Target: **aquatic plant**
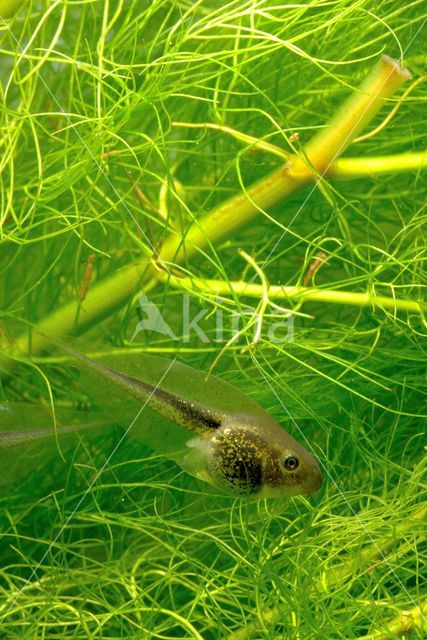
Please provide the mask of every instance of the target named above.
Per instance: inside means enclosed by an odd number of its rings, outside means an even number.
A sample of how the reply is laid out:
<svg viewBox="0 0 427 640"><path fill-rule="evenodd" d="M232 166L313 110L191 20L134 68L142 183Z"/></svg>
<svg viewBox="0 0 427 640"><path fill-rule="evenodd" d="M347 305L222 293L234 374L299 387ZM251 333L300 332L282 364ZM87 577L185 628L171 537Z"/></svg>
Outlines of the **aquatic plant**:
<svg viewBox="0 0 427 640"><path fill-rule="evenodd" d="M426 12L421 2L315 2L286 5L265 0L240 2L28 1L1 1L1 287L2 408L14 403L25 427L46 406L58 418L98 419L91 386L82 386L69 358L56 354L48 339L79 335L89 351L125 349L131 359L149 351L179 359L223 377L253 397L319 458L325 479L323 491L311 498L250 502L221 496L114 428L94 436L80 434L69 449L24 449L1 456L2 470L11 480L2 486L0 602L1 636L7 638L313 638L421 638L425 632L425 379L423 269L425 258L425 55L421 45Z"/></svg>

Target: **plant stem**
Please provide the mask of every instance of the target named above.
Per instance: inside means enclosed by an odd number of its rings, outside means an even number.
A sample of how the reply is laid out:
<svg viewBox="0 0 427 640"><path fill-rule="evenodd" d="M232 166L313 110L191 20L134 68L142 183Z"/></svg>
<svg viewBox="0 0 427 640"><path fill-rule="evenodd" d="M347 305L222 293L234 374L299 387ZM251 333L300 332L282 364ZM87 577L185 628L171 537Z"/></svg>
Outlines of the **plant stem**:
<svg viewBox="0 0 427 640"><path fill-rule="evenodd" d="M408 71L399 67L398 63L387 56L383 56L358 90L347 99L327 126L319 131L307 144L300 156L292 156L283 168L276 170L247 189L246 193L231 198L211 212L203 216L191 225L185 238L185 251L193 253L209 244L229 235L242 225L247 223L260 211L267 210L315 177L317 173L324 174L335 160L348 146L356 135L369 123L379 110L383 103L410 75ZM183 249L184 243L181 238L171 237L163 246L162 257L168 261L176 260Z"/></svg>
<svg viewBox="0 0 427 640"><path fill-rule="evenodd" d="M402 83L411 77L408 71L401 68L397 62L387 56L382 56L380 62L372 71L359 88L339 109L326 128L322 129L306 146L305 153L314 169L323 175L337 157L341 155L358 133L369 123L379 110L384 100L391 96ZM309 178L310 168L300 155L295 164L295 173L301 172Z"/></svg>
<svg viewBox="0 0 427 640"><path fill-rule="evenodd" d="M396 154L397 155L370 157L357 157L337 159L333 164L327 173L327 178L340 179L352 179L367 176L386 174L395 172L400 173L407 171L413 171L427 169L427 151L418 153Z"/></svg>
<svg viewBox="0 0 427 640"><path fill-rule="evenodd" d="M326 174L327 179L358 178L378 174L422 170L427 168L427 151L374 157L361 157L339 158L332 163ZM286 161L291 158L291 154L279 146L269 143L264 140L224 126L213 124L208 122L204 123L173 122L173 126L204 129L208 128L230 134L235 138L248 144L250 148L266 151Z"/></svg>
<svg viewBox="0 0 427 640"><path fill-rule="evenodd" d="M397 62L384 55L357 91L347 99L327 127L316 134L299 156L293 156L286 165L274 171L250 187L242 194L234 196L190 224L185 237L172 232L163 243L161 257L164 262L180 262L184 257L191 258L196 253L226 237L251 220L262 210L267 210L327 169L347 147L355 136L371 121L383 104L410 75L408 71L400 67ZM41 320L35 329L30 341L26 333L18 337L16 344L18 354L40 354L48 345L48 340L37 332L58 337L72 331L82 331L124 304L141 284L148 281L153 269L146 270L147 262L125 268L91 287L81 308L78 328L75 322L78 301L73 301Z"/></svg>
<svg viewBox="0 0 427 640"><path fill-rule="evenodd" d="M312 301L363 307L383 308L395 311L404 311L421 313L427 309L427 305L417 301L377 295L374 290L367 293L354 292L337 290L318 289L314 287L270 285L268 291L269 300L287 300L291 299L300 302ZM242 281L203 280L196 278L185 277L183 278L171 277L167 279L174 288L197 290L216 295L227 295L232 292L238 295L259 299L263 297L263 286Z"/></svg>
<svg viewBox="0 0 427 640"><path fill-rule="evenodd" d="M12 16L17 10L23 2L23 0L0 0L0 18L4 19Z"/></svg>
<svg viewBox="0 0 427 640"><path fill-rule="evenodd" d="M24 353L40 354L49 346L50 342L48 336L52 338L58 338L75 330L76 313L80 310L79 323L79 328L83 329L93 324L96 320L100 320L120 307L123 301L130 297L142 281L144 270L150 264L148 260L139 264L126 267L112 276L92 287L88 291L85 301L81 303L76 299L48 315L39 322L34 332L29 336L25 333L21 335L15 343L16 355ZM9 372L13 366L12 361L0 362ZM148 291L150 286L143 288Z"/></svg>

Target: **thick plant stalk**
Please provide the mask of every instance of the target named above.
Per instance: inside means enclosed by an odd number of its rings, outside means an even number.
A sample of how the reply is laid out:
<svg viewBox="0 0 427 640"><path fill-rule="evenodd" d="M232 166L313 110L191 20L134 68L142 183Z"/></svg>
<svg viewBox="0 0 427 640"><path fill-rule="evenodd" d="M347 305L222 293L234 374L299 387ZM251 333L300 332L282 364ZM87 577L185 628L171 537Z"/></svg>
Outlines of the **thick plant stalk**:
<svg viewBox="0 0 427 640"><path fill-rule="evenodd" d="M0 0L0 19L10 18L19 8L24 0Z"/></svg>
<svg viewBox="0 0 427 640"><path fill-rule="evenodd" d="M175 233L167 237L162 247L161 258L165 263L177 263L216 243L253 219L261 211L268 209L320 174L326 172L333 162L348 146L356 135L372 120L383 104L411 75L389 56L383 56L356 92L348 98L327 126L314 136L299 156L292 156L287 163L250 187L243 193L231 198L193 222L184 237ZM139 286L150 281L155 273L148 259L138 264L127 267L91 287L80 310L78 327L74 326L79 305L77 301L71 302L41 320L32 334L30 344L26 333L16 340L16 356L41 354L50 342L42 334L59 337L77 329L81 332L123 305Z"/></svg>
<svg viewBox="0 0 427 640"><path fill-rule="evenodd" d="M402 69L396 61L387 56L383 56L379 64L364 81L357 92L352 95L340 108L332 119L327 127L323 129L306 145L305 154L315 170L323 175L328 169L336 158L341 155L351 142L365 126L369 123L379 110L384 100L392 95L404 81L410 79L410 74L406 69ZM300 155L294 164L294 172L310 177L310 167Z"/></svg>

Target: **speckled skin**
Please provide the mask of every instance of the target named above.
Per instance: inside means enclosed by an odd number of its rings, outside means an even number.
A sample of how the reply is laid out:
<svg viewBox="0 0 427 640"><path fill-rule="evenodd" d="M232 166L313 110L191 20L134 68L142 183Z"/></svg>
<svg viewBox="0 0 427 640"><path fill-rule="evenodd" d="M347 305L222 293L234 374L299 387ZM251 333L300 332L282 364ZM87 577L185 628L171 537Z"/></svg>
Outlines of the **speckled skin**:
<svg viewBox="0 0 427 640"><path fill-rule="evenodd" d="M261 426L249 416L242 415L224 416L220 427L203 439L193 440L190 446L195 448L199 447L205 460L205 474L201 473L205 480L233 495L243 497L274 497L313 493L320 488L322 481L320 472L317 464L310 454L287 434L272 419ZM298 467L293 470L287 470L283 463L289 455L298 459Z"/></svg>

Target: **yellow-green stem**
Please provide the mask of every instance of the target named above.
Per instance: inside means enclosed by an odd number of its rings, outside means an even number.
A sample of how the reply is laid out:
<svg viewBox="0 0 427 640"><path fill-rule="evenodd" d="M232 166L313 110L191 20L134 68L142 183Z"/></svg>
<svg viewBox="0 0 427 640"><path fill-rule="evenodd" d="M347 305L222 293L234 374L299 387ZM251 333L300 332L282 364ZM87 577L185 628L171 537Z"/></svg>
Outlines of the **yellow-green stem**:
<svg viewBox="0 0 427 640"><path fill-rule="evenodd" d="M399 154L387 156L342 158L335 161L327 173L327 178L338 179L352 179L367 176L379 175L393 173L402 173L408 171L427 170L427 151L418 153Z"/></svg>
<svg viewBox="0 0 427 640"><path fill-rule="evenodd" d="M322 174L326 172L336 158L341 155L351 142L365 126L369 123L379 110L384 100L390 97L403 82L411 77L409 72L401 68L397 61L383 55L379 63L365 80L360 87L339 109L326 127L319 132L305 147L305 154L298 157L294 165L295 173L310 176L310 169L304 159L304 155L306 156L315 170Z"/></svg>
<svg viewBox="0 0 427 640"><path fill-rule="evenodd" d="M421 313L427 309L427 305L417 301L412 300L395 298L390 296L377 295L374 290L365 293L336 290L321 289L313 287L270 285L268 292L269 299L274 300L305 302L311 301L362 307L382 308L394 311L403 311ZM228 295L232 293L257 299L261 299L264 291L260 285L240 281L204 280L186 277L182 278L171 277L169 281L174 288L197 290L213 295Z"/></svg>
<svg viewBox="0 0 427 640"><path fill-rule="evenodd" d="M17 10L23 2L23 0L0 0L0 19L10 18Z"/></svg>

